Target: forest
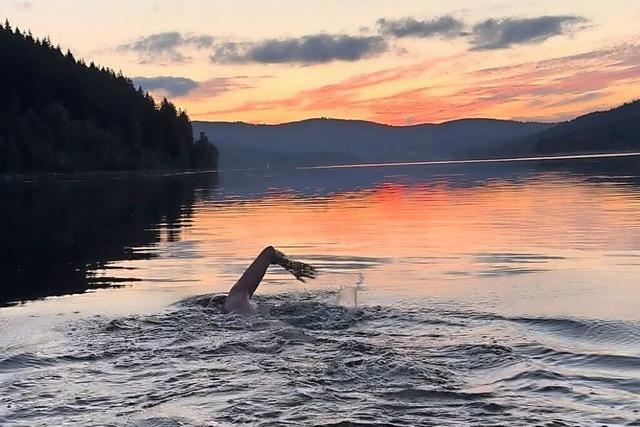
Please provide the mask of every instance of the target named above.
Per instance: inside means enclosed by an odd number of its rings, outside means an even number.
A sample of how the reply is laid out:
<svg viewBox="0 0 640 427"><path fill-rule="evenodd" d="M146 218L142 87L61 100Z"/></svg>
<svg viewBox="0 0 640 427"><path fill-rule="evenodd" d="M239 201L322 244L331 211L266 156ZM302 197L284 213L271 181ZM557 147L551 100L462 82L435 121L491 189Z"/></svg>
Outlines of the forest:
<svg viewBox="0 0 640 427"><path fill-rule="evenodd" d="M621 152L640 151L640 101L636 100L610 110L590 113L543 131L534 136L534 153L546 155L553 154L598 153Z"/></svg>
<svg viewBox="0 0 640 427"><path fill-rule="evenodd" d="M191 122L186 112L179 110L165 98L159 103L140 88L136 89L130 79L110 69L75 58L69 50L65 54L59 46L54 46L48 37L37 39L29 31L24 32L6 22L0 29L0 173L69 172L168 169L213 169L217 167L218 151L204 137L194 143Z"/></svg>

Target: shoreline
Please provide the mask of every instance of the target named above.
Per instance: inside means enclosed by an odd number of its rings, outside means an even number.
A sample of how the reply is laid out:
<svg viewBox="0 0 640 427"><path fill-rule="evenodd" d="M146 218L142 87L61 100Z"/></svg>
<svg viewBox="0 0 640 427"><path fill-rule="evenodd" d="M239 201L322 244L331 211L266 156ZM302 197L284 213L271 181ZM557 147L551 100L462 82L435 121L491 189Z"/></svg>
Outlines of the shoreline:
<svg viewBox="0 0 640 427"><path fill-rule="evenodd" d="M116 179L139 178L157 178L177 176L218 173L220 169L204 169L200 170L192 169L151 169L153 170L104 171L70 172L40 172L36 173L0 174L0 183L14 183L18 182L27 183L60 182L74 182L95 179Z"/></svg>

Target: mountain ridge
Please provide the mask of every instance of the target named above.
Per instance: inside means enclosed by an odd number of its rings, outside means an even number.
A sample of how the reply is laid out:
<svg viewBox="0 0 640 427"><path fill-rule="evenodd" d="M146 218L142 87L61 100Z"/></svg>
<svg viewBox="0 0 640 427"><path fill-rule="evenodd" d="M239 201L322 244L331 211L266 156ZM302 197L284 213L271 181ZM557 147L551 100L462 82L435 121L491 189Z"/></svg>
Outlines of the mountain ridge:
<svg viewBox="0 0 640 427"><path fill-rule="evenodd" d="M565 122L552 123L484 118L463 118L440 123L424 123L412 125L391 125L363 120L316 118L280 124L253 124L242 122L193 122L194 129L203 132L220 147L223 158L227 158L227 167L276 165L283 166L311 166L323 163L372 162L430 160L451 160L468 158L503 157L567 154L584 154L640 151L640 99L606 110L590 112Z"/></svg>
<svg viewBox="0 0 640 427"><path fill-rule="evenodd" d="M422 127L443 126L464 122L491 122L514 123L529 124L552 125L558 124L561 122L528 121L504 119L485 117L462 118L450 120L438 123L427 122L405 125L396 125L361 119L351 119L327 117L314 117L310 118L279 123L254 123L243 121L207 120L195 120L191 123L208 124L217 124L244 125L254 127L276 127L296 125L312 122L325 122L354 123L379 126L384 128L403 129Z"/></svg>
<svg viewBox="0 0 640 427"><path fill-rule="evenodd" d="M204 132L220 151L221 168L234 168L276 166L308 166L339 162L408 161L427 158L438 159L469 155L476 149L497 146L548 128L553 124L481 118L460 119L437 124L430 123L402 126L396 126L361 120L318 118L280 124L252 124L244 122L212 122L194 121L192 125L196 134Z"/></svg>
<svg viewBox="0 0 640 427"><path fill-rule="evenodd" d="M518 155L543 155L586 154L620 152L640 151L640 98L609 109L590 112L567 121L558 123L554 126L535 134L509 143L490 154L494 155L503 152L509 152Z"/></svg>

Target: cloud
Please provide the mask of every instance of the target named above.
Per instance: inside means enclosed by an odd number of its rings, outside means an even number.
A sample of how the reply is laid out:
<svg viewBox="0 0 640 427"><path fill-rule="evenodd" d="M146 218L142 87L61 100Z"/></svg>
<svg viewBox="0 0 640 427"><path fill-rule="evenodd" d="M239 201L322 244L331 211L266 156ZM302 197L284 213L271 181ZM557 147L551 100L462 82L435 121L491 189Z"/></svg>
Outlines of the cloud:
<svg viewBox="0 0 640 427"><path fill-rule="evenodd" d="M376 23L379 35L370 35L363 33L356 35L319 33L293 38L279 38L251 41L216 41L212 35L174 32L167 32L152 34L118 46L118 52L131 52L137 54L141 63L185 63L192 59L190 54L196 50L213 49L210 58L211 62L225 64L297 64L304 65L319 64L337 61L357 61L391 51L390 40L410 37L419 38L468 38L472 50L504 49L514 45L540 43L555 35L569 34L578 29L578 25L588 21L581 16L544 16L528 18L512 18L490 19L477 23L468 31L465 22L451 15L445 15L429 20L407 17L396 19L381 18Z"/></svg>
<svg viewBox="0 0 640 427"><path fill-rule="evenodd" d="M216 97L224 93L234 91L254 88L257 82L272 77L270 76L261 76L257 77L243 76L235 76L231 77L223 77L213 78L199 83L198 87L189 94L189 100L195 100L208 99Z"/></svg>
<svg viewBox="0 0 640 427"><path fill-rule="evenodd" d="M585 18L577 16L541 16L533 18L521 18L489 19L474 25L470 34L472 50L486 50L507 48L519 44L531 44L540 43L552 37L573 32L578 24L588 22Z"/></svg>
<svg viewBox="0 0 640 427"><path fill-rule="evenodd" d="M301 91L290 97L269 100L255 101L250 101L234 106L218 110L206 112L200 115L211 115L263 111L268 110L299 109L305 111L316 111L330 109L352 104L360 92L365 92L370 88L392 83L421 75L427 70L434 66L438 59L434 59L417 64L397 67L356 75L340 82Z"/></svg>
<svg viewBox="0 0 640 427"><path fill-rule="evenodd" d="M514 45L540 43L554 36L573 33L578 25L586 23L588 19L578 16L543 16L527 18L513 18L489 19L476 23L468 32L465 22L450 15L446 15L429 20L422 20L411 17L407 17L395 20L382 18L377 21L378 32L384 37L403 38L411 37L418 38L429 38L433 37L448 38L464 37L468 38L472 50L484 50L508 48Z"/></svg>
<svg viewBox="0 0 640 427"><path fill-rule="evenodd" d="M151 92L159 90L164 91L169 96L182 96L186 95L198 87L199 83L188 78L183 77L161 76L155 77L136 77L132 78L132 82L136 87L141 86L146 91L151 91Z"/></svg>
<svg viewBox="0 0 640 427"><path fill-rule="evenodd" d="M465 26L464 22L452 16L443 16L430 20L417 20L411 17L407 17L395 20L389 20L382 18L377 21L377 27L380 34L397 38L412 37L424 38L435 37L443 37L447 38L459 36L463 33Z"/></svg>
<svg viewBox="0 0 640 427"><path fill-rule="evenodd" d="M594 105L590 105L588 110L580 109L569 111L564 111L537 116L536 115L516 116L511 117L511 120L526 122L558 123L571 120L590 111L605 110L612 107L610 105L606 109L602 104L598 104Z"/></svg>
<svg viewBox="0 0 640 427"><path fill-rule="evenodd" d="M191 58L185 52L186 49L201 49L210 48L214 42L214 37L204 34L182 34L178 32L163 32L141 37L133 42L118 46L117 50L121 52L133 52L138 55L141 63L154 63L158 62L179 63L188 62Z"/></svg>
<svg viewBox="0 0 640 427"><path fill-rule="evenodd" d="M548 107L557 107L583 103L602 98L605 94L603 90L596 90L598 91L589 92L572 97L568 96L561 100L552 104L548 105Z"/></svg>
<svg viewBox="0 0 640 427"><path fill-rule="evenodd" d="M269 78L272 76L260 76L256 77L246 76L218 77L199 82L185 77L161 76L154 77L136 77L132 78L132 82L136 87L140 86L146 91L159 93L163 96L174 97L184 97L188 96L190 100L196 100L213 98L227 92L235 90L248 89L255 87L255 82Z"/></svg>
<svg viewBox="0 0 640 427"><path fill-rule="evenodd" d="M306 65L324 63L335 61L355 61L380 54L388 50L388 44L384 38L377 36L355 36L345 35L315 34L298 38L272 39L255 42L228 42L217 45L211 57L211 61L215 63L229 63L242 64L249 63L272 64L299 64Z"/></svg>
<svg viewBox="0 0 640 427"><path fill-rule="evenodd" d="M408 116L415 122L438 122L465 117L491 117L510 118L516 116L522 119L553 121L567 117L574 117L601 105L621 102L640 87L640 63L637 59L640 46L627 44L606 49L593 50L574 55L524 63L497 68L466 71L460 62L464 57L460 55L432 59L424 63L375 71L348 78L340 82L304 90L280 99L257 99L198 114L202 118L238 117L243 114L254 116L262 111L296 112L305 116L345 116L362 118L392 124L406 124ZM453 70L453 80L442 84L428 86L431 76L440 76L444 70ZM419 78L417 85L397 92L395 83Z"/></svg>

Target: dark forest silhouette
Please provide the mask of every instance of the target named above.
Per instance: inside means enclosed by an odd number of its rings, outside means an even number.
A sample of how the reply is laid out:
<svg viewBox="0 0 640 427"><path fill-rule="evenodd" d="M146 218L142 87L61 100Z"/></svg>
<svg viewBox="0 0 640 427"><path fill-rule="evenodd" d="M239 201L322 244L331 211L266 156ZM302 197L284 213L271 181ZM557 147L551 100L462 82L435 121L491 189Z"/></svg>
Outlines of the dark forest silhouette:
<svg viewBox="0 0 640 427"><path fill-rule="evenodd" d="M525 156L570 155L581 154L635 152L640 151L640 100L636 100L605 111L599 111L586 114L569 121L559 123L549 128L523 138L516 139L500 146L478 150L474 153L474 157Z"/></svg>
<svg viewBox="0 0 640 427"><path fill-rule="evenodd" d="M110 170L213 168L217 166L217 149L204 141L195 144L190 120L185 111L181 111L165 98L158 105L151 95L135 88L131 81L120 73L75 58L70 51L63 53L59 46L54 47L48 38L38 39L11 27L7 21L0 29L0 172L30 172L49 171L64 172Z"/></svg>
<svg viewBox="0 0 640 427"><path fill-rule="evenodd" d="M541 154L564 154L640 151L640 101L637 100L607 111L595 112L581 116L573 120L559 124L554 127L536 134L533 139L535 152Z"/></svg>

